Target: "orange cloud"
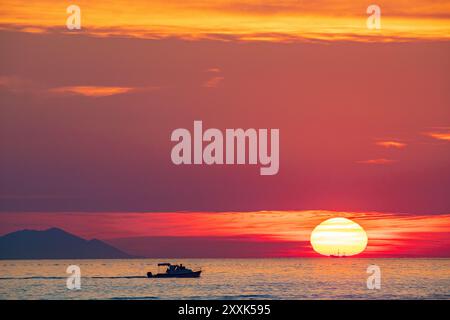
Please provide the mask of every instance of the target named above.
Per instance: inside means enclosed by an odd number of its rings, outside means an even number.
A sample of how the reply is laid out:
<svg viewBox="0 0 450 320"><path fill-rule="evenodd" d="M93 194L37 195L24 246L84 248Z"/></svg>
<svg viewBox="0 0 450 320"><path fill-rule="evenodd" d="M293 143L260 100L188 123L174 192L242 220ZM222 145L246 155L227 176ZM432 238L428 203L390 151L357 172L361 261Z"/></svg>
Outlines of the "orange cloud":
<svg viewBox="0 0 450 320"><path fill-rule="evenodd" d="M206 72L217 73L221 72L220 68L210 68L206 70Z"/></svg>
<svg viewBox="0 0 450 320"><path fill-rule="evenodd" d="M217 76L210 79L202 85L205 87L210 88L214 88L218 87L219 84L224 78L225 77Z"/></svg>
<svg viewBox="0 0 450 320"><path fill-rule="evenodd" d="M14 76L0 76L0 88L3 88L13 93L21 93L25 92L40 95L50 93L50 94L67 95L80 95L88 97L102 97L128 93L133 92L139 92L159 90L161 87L154 86L132 87L108 86L69 86L49 88L44 84Z"/></svg>
<svg viewBox="0 0 450 320"><path fill-rule="evenodd" d="M406 147L407 144L405 143L400 142L396 141L379 141L375 143L377 144L376 145L387 148L398 148L400 149Z"/></svg>
<svg viewBox="0 0 450 320"><path fill-rule="evenodd" d="M378 158L380 159L371 159L367 160L357 161L357 163L364 164L368 164L381 165L390 164L396 162L396 160L387 159L383 158Z"/></svg>
<svg viewBox="0 0 450 320"><path fill-rule="evenodd" d="M73 94L86 96L91 97L100 97L109 96L131 92L136 89L129 87L119 87L97 86L68 86L64 87L53 88L49 90L49 92L59 94Z"/></svg>
<svg viewBox="0 0 450 320"><path fill-rule="evenodd" d="M440 140L446 141L450 141L450 132L430 132L425 134L435 139Z"/></svg>

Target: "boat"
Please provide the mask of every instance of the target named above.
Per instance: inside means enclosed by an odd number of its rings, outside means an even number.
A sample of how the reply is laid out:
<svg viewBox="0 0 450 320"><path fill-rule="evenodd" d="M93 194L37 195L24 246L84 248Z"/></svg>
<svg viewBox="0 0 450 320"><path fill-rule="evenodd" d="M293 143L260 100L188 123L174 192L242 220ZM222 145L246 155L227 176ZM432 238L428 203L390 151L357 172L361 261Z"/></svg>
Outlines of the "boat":
<svg viewBox="0 0 450 320"><path fill-rule="evenodd" d="M187 268L181 264L177 265L179 264L174 265L170 263L158 263L158 270L162 267L166 267L165 272L159 272L159 270L157 274L152 274L152 272L148 272L147 275L148 278L196 278L200 277L201 273L201 269L193 271L193 270Z"/></svg>
<svg viewBox="0 0 450 320"><path fill-rule="evenodd" d="M343 258L348 256L344 253L345 254L340 254L339 249L337 254L330 254L329 257L336 258Z"/></svg>

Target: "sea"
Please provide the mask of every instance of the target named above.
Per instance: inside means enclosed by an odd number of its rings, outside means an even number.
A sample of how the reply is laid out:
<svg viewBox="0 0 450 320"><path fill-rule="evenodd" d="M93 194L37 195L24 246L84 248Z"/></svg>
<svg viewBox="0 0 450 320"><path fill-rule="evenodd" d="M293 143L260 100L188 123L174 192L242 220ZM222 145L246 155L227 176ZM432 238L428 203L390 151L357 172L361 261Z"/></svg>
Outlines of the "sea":
<svg viewBox="0 0 450 320"><path fill-rule="evenodd" d="M294 258L272 259L141 259L117 260L0 260L0 299L104 299L123 300L146 299L305 299L450 299L450 259L417 259L395 258L378 259L352 258ZM201 278L184 279L180 278L146 278L147 272L156 273L159 262L180 263L191 269L202 268ZM79 289L73 288L74 280L66 270L71 265L79 266ZM373 277L377 277L379 286L375 285Z"/></svg>

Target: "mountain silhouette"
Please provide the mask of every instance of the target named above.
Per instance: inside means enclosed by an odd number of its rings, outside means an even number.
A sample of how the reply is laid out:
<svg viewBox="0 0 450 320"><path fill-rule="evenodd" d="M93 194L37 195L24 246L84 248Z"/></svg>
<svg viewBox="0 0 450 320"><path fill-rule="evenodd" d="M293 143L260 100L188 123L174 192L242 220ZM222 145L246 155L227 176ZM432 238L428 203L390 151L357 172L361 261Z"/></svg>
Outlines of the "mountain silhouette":
<svg viewBox="0 0 450 320"><path fill-rule="evenodd" d="M110 259L133 258L133 257L122 251L106 243L96 239L88 240L83 239L58 228L52 228L43 231L31 230L22 230L10 233L0 237L0 259Z"/></svg>

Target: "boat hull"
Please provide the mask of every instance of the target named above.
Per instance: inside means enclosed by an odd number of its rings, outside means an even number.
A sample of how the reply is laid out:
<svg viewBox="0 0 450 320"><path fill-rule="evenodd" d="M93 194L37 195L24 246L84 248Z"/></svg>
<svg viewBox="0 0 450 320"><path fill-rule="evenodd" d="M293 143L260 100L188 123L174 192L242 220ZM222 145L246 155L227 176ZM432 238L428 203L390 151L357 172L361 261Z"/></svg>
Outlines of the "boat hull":
<svg viewBox="0 0 450 320"><path fill-rule="evenodd" d="M202 271L194 271L196 272L192 272L176 274L159 273L154 275L151 272L147 273L148 278L199 278Z"/></svg>

